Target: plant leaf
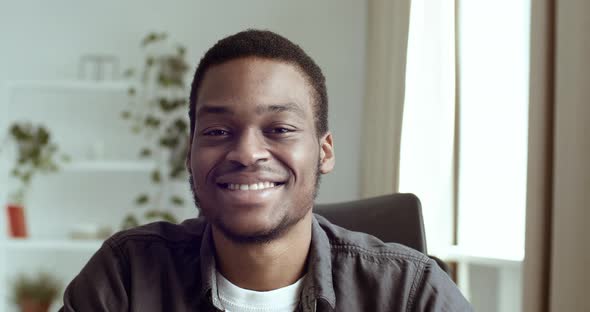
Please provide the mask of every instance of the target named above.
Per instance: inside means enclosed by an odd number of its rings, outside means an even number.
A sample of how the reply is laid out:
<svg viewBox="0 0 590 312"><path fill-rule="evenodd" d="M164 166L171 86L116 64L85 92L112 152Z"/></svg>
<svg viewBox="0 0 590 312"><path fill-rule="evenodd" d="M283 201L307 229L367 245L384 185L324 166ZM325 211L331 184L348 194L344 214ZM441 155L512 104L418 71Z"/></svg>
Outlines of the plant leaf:
<svg viewBox="0 0 590 312"><path fill-rule="evenodd" d="M146 126L147 127L156 128L160 126L161 120L158 118L152 115L148 115L145 120L144 123Z"/></svg>
<svg viewBox="0 0 590 312"><path fill-rule="evenodd" d="M178 138L172 137L164 137L160 139L160 144L162 147L166 147L172 149L176 147L177 146L179 142Z"/></svg>
<svg viewBox="0 0 590 312"><path fill-rule="evenodd" d="M122 229L125 230L135 227L139 225L139 223L136 217L130 214L128 214L125 218L121 226Z"/></svg>
<svg viewBox="0 0 590 312"><path fill-rule="evenodd" d="M184 199L176 195L172 195L170 199L171 203L177 206L180 206L184 205Z"/></svg>
<svg viewBox="0 0 590 312"><path fill-rule="evenodd" d="M124 78L130 78L135 75L135 69L131 68L127 68L123 73L124 74L122 74Z"/></svg>
<svg viewBox="0 0 590 312"><path fill-rule="evenodd" d="M147 194L141 194L136 198L135 203L138 205L142 205L146 204L149 200L149 198Z"/></svg>
<svg viewBox="0 0 590 312"><path fill-rule="evenodd" d="M188 124L187 123L184 119L179 118L175 120L174 124L178 131L182 133L186 132L188 128Z"/></svg>
<svg viewBox="0 0 590 312"><path fill-rule="evenodd" d="M145 36L140 45L144 47L152 43L158 42L159 41L164 40L167 38L167 34L165 32L159 33L154 32L150 32L146 37Z"/></svg>
<svg viewBox="0 0 590 312"><path fill-rule="evenodd" d="M158 170L154 170L151 175L151 179L153 183L160 183L161 181L161 176L159 171Z"/></svg>
<svg viewBox="0 0 590 312"><path fill-rule="evenodd" d="M178 55L182 57L183 56L186 54L186 48L184 46L180 45L178 46L177 47L177 51Z"/></svg>
<svg viewBox="0 0 590 312"><path fill-rule="evenodd" d="M129 119L131 116L131 112L127 111L122 111L121 114L121 118L125 119Z"/></svg>
<svg viewBox="0 0 590 312"><path fill-rule="evenodd" d="M183 175L181 174L185 172L185 167L184 162L181 164L174 164L174 166L171 170L169 176L174 179L181 177Z"/></svg>
<svg viewBox="0 0 590 312"><path fill-rule="evenodd" d="M151 149L147 148L142 148L142 150L140 152L140 157L144 157L142 158L148 157L152 155L152 153Z"/></svg>
<svg viewBox="0 0 590 312"><path fill-rule="evenodd" d="M155 210L149 210L151 211L147 211L144 215L145 218L150 219L155 219L159 217L160 217L161 213L159 211Z"/></svg>
<svg viewBox="0 0 590 312"><path fill-rule="evenodd" d="M155 62L155 58L151 56L150 56L146 58L146 66L149 67L153 66Z"/></svg>
<svg viewBox="0 0 590 312"><path fill-rule="evenodd" d="M172 213L166 211L162 211L164 212L161 212L161 216L163 220L173 223L178 223L177 219L176 218Z"/></svg>

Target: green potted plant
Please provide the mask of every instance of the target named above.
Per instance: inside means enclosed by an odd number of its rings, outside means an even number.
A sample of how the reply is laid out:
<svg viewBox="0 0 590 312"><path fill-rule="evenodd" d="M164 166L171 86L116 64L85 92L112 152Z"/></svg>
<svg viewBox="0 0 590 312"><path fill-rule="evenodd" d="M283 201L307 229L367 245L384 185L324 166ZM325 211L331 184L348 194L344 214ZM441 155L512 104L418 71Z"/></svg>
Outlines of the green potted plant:
<svg viewBox="0 0 590 312"><path fill-rule="evenodd" d="M17 180L17 188L9 196L9 201L7 208L11 233L12 237L26 237L26 225L24 215L24 203L33 178L40 173L49 173L56 172L58 168L56 157L58 150L57 145L51 141L51 135L47 128L41 125L34 125L28 122L17 122L12 124L9 130L9 136L14 142L17 148L16 153L16 161L11 172L12 176ZM68 160L67 156L61 155L64 161Z"/></svg>
<svg viewBox="0 0 590 312"><path fill-rule="evenodd" d="M12 294L14 303L17 304L22 312L44 312L48 311L51 304L57 297L61 290L60 282L53 276L46 272L40 272L34 277L29 277L24 274L19 275L13 283L12 286Z"/></svg>
<svg viewBox="0 0 590 312"><path fill-rule="evenodd" d="M144 212L139 218L134 214L128 214L122 224L124 229L139 225L141 219L148 221L160 219L176 223L176 218L168 207L185 205L182 197L173 194L171 184L175 181L186 181L186 172L184 162L188 147L189 128L186 116L188 90L184 80L189 67L185 59L186 49L181 45L172 45L167 42L168 36L164 33L150 33L141 42L141 47L145 50L146 57L137 77L134 70L127 70L125 75L137 82L138 88L132 87L128 90L129 99L129 105L121 114L122 118L128 120L131 124L131 131L138 135L143 135L148 143L138 153L139 158L150 159L157 165L150 175L151 183L155 186L154 191L138 194L134 203L139 207L144 207Z"/></svg>

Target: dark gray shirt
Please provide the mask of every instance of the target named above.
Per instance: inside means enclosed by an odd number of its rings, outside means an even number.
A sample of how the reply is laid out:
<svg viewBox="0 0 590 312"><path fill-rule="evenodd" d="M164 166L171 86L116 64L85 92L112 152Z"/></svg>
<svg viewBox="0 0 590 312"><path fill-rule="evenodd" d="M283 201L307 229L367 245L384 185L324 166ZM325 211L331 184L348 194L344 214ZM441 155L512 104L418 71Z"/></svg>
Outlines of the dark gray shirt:
<svg viewBox="0 0 590 312"><path fill-rule="evenodd" d="M64 297L64 305L60 311L211 311L224 310L217 295L214 252L210 226L203 218L187 220L178 225L161 222L154 223L116 234L107 240L67 288ZM440 269L435 262L422 253L398 244L385 243L370 235L349 231L332 224L322 217L314 214L312 229L312 239L306 277L301 295L300 311L472 311L471 307L445 272Z"/></svg>

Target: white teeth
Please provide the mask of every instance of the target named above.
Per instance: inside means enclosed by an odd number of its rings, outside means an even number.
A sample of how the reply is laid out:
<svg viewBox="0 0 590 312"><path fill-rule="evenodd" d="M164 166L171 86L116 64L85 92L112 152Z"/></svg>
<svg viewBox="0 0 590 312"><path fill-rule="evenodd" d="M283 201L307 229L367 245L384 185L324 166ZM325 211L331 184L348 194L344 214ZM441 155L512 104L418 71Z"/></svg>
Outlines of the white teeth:
<svg viewBox="0 0 590 312"><path fill-rule="evenodd" d="M228 183L228 184L227 188L231 190L240 190L244 191L251 190L260 190L275 187L276 185L275 183L271 182L257 182L259 183L254 183L249 185L247 184L236 184Z"/></svg>

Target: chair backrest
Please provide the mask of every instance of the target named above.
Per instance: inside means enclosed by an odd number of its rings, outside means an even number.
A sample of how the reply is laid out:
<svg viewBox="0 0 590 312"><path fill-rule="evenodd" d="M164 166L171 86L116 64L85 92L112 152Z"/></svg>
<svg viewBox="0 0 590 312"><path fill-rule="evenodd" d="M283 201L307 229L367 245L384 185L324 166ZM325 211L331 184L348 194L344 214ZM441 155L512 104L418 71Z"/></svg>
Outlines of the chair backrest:
<svg viewBox="0 0 590 312"><path fill-rule="evenodd" d="M330 204L315 205L315 212L337 225L353 231L357 231L367 233L376 237L385 242L393 242L402 244L426 254L427 253L423 221L420 201L414 194L394 194L349 202Z"/></svg>

